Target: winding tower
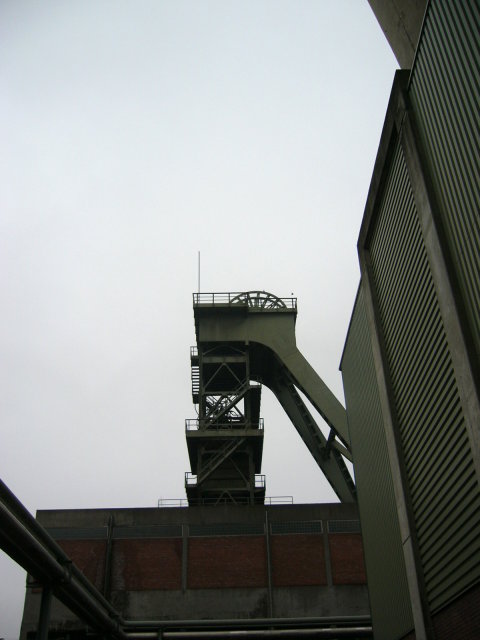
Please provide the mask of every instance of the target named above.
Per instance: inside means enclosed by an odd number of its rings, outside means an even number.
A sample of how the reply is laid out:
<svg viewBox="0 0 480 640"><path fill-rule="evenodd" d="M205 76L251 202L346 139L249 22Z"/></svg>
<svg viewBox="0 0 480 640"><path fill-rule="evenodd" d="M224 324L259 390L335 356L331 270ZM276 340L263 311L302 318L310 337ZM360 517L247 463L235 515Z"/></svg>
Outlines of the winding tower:
<svg viewBox="0 0 480 640"><path fill-rule="evenodd" d="M186 420L186 436L191 469L185 476L186 493L190 505L227 503L246 504L262 504L265 498L265 477L261 472L264 429L260 414L261 388L264 383L272 390L340 499L346 502L355 502L355 486L343 458L350 459L348 433L345 410L298 350L295 339L297 304L296 298L280 298L263 290L240 293L199 293L193 295L193 304L197 345L191 348L192 399L197 408L198 418ZM322 433L298 391L307 397L331 429L327 439Z"/></svg>

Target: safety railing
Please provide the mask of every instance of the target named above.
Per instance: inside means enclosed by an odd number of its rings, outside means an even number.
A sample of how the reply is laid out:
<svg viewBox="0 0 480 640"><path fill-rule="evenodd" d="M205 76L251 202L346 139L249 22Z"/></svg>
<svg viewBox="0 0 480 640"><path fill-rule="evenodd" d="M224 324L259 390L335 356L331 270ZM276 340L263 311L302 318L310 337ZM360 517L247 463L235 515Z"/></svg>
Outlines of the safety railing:
<svg viewBox="0 0 480 640"><path fill-rule="evenodd" d="M197 475L190 472L185 472L185 488L197 486Z"/></svg>
<svg viewBox="0 0 480 640"><path fill-rule="evenodd" d="M221 423L208 423L208 428L203 429L206 423L206 419L185 419L185 432L189 432L206 430L207 431L218 431L229 430L229 431L241 429L256 431L264 431L264 418L259 418L258 426L254 426L246 423L244 419L239 419L241 420Z"/></svg>
<svg viewBox="0 0 480 640"><path fill-rule="evenodd" d="M193 487L197 486L198 477L197 475L187 471L185 474L185 488ZM255 474L255 489L262 489L266 487L266 478L264 474Z"/></svg>
<svg viewBox="0 0 480 640"><path fill-rule="evenodd" d="M197 293L193 293L193 302L194 308L203 305L209 306L212 305L240 306L240 305L259 308L266 310L297 310L297 297L281 298L265 292L253 292L219 292Z"/></svg>
<svg viewBox="0 0 480 640"><path fill-rule="evenodd" d="M266 478L264 474L255 474L255 488L265 488L266 484Z"/></svg>
<svg viewBox="0 0 480 640"><path fill-rule="evenodd" d="M268 497L265 497L264 502L264 504L268 505L287 504L293 504L293 496L272 496Z"/></svg>
<svg viewBox="0 0 480 640"><path fill-rule="evenodd" d="M186 498L159 498L157 503L158 508L171 507L187 507L189 503Z"/></svg>
<svg viewBox="0 0 480 640"><path fill-rule="evenodd" d="M197 500L182 498L170 498L172 499L159 498L157 504L158 508L179 507L185 507L193 505L213 505L218 504L218 498L212 498L204 497ZM294 502L292 496L266 496L268 497L254 499L256 504L274 505L283 504L293 504ZM250 504L250 498L246 497L236 497L235 502L239 504Z"/></svg>

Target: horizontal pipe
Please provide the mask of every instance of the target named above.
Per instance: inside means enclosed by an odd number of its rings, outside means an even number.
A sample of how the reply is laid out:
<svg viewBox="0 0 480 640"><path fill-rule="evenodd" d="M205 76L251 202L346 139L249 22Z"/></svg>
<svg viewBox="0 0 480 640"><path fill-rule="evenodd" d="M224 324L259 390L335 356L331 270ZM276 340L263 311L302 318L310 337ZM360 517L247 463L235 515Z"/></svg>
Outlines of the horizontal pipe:
<svg viewBox="0 0 480 640"><path fill-rule="evenodd" d="M18 521L0 501L0 523L1 535L8 540L10 550L16 554L15 561L17 558L27 571L35 573L37 570L41 573L40 578L43 582L47 576L51 580L67 580L67 575L66 570L50 555L40 543L28 530L25 525Z"/></svg>
<svg viewBox="0 0 480 640"><path fill-rule="evenodd" d="M21 522L9 511L8 507L0 502L0 523L1 537L7 541L9 554L39 581L43 583L51 584L55 596L65 604L77 615L86 622L111 635L119 640L126 640L126 636L116 620L112 619L95 597L85 589L83 585L79 584L69 569L71 565L70 560L68 567L61 564L53 557L52 553L43 546L29 530L27 525Z"/></svg>
<svg viewBox="0 0 480 640"><path fill-rule="evenodd" d="M116 640L127 640L127 636L116 620L112 618L105 612L94 598L79 585L75 581L68 584L54 585L53 589L55 596L81 618L95 629L104 632Z"/></svg>
<svg viewBox="0 0 480 640"><path fill-rule="evenodd" d="M45 548L49 550L62 565L69 565L69 571L78 581L108 612L110 616L117 619L121 625L124 621L114 608L74 564L64 551L37 520L32 515L2 480L0 480L0 500L16 518L21 523L33 534L36 539L42 543Z"/></svg>
<svg viewBox="0 0 480 640"><path fill-rule="evenodd" d="M372 627L365 627L350 627L346 628L338 627L315 628L311 629L297 628L288 629L238 630L206 631L166 631L162 633L162 637L166 640L199 640L208 639L229 640L237 638L246 638L250 640L299 638L314 638L327 639L348 638L352 639L365 638L371 638L373 633ZM158 639L158 633L153 632L128 633L127 635L130 640L154 640Z"/></svg>
<svg viewBox="0 0 480 640"><path fill-rule="evenodd" d="M196 620L192 619L180 620L124 620L124 627L127 629L149 629L187 627L197 627L195 628L207 627L211 628L218 627L238 627L285 626L289 625L296 626L311 626L345 624L349 624L357 626L363 624L367 625L371 624L371 617L368 615L359 615L355 616L341 616L307 617L251 618L217 619L204 619Z"/></svg>

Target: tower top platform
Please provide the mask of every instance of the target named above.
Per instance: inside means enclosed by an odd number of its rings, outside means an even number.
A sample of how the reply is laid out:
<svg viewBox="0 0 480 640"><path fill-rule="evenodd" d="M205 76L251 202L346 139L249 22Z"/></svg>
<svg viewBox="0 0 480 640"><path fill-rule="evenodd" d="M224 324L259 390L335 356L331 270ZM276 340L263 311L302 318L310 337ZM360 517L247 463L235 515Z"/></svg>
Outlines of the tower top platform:
<svg viewBox="0 0 480 640"><path fill-rule="evenodd" d="M193 293L193 304L197 342L199 341L199 323L201 319L205 320L224 318L227 313L229 317L240 315L244 317L248 315L263 316L267 315L273 318L279 318L279 313L285 322L288 317L289 322L293 321L292 327L295 326L297 314L297 297L280 298L270 292L256 290L243 292L217 292Z"/></svg>
<svg viewBox="0 0 480 640"><path fill-rule="evenodd" d="M193 293L193 305L194 309L207 307L246 308L252 311L257 311L266 312L270 311L279 312L297 312L297 298L293 297L285 298L280 298L266 291L249 291L245 292L225 292Z"/></svg>

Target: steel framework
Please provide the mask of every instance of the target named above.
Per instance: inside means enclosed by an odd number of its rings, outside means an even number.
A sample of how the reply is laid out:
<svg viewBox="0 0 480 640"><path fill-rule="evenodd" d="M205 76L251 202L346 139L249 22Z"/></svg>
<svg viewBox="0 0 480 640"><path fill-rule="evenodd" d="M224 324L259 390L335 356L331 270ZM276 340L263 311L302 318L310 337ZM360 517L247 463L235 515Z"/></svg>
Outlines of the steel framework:
<svg viewBox="0 0 480 640"><path fill-rule="evenodd" d="M37 636L38 640L46 640L49 636L50 608L53 595L89 626L76 636L82 638L109 638L113 640L148 640L162 637L174 639L229 638L241 636L247 638L280 638L291 637L346 638L373 637L370 616L340 616L309 618L267 618L196 620L134 620L124 619L121 614L87 579L44 528L39 524L6 485L0 479L0 547L16 562L23 567L42 590ZM55 637L65 637L63 632Z"/></svg>
<svg viewBox="0 0 480 640"><path fill-rule="evenodd" d="M263 443L263 422L260 418L261 385L250 382L250 352L245 345L216 344L212 345L200 344L191 350L192 390L193 402L198 405L198 419L186 421L186 434L192 473L186 472L185 485L189 504L216 504L224 502L243 503L263 503L265 495L265 477L260 474Z"/></svg>
<svg viewBox="0 0 480 640"><path fill-rule="evenodd" d="M261 384L266 384L274 393L341 501L355 501L355 486L343 458L351 459L345 410L295 346L295 325L297 310L297 298L280 298L263 290L238 293L198 293L193 295L193 303L197 344L191 351L192 400L198 409L198 418L186 422L186 436L192 472L186 472L185 483L189 504L217 504L222 502L249 503L263 502L265 494L265 477L260 475L263 444L263 423L260 417ZM306 396L331 429L329 437L323 435L299 392Z"/></svg>

